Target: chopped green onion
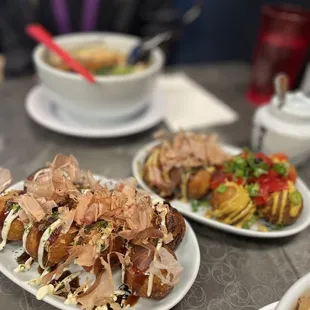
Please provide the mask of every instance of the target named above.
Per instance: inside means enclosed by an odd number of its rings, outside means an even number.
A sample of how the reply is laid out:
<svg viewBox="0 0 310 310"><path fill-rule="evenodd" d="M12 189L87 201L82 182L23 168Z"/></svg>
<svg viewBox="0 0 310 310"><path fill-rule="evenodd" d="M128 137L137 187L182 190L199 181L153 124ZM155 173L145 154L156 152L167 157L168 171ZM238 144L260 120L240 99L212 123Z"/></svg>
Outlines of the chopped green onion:
<svg viewBox="0 0 310 310"><path fill-rule="evenodd" d="M257 168L258 167L262 169L267 171L269 168L268 164L266 162L262 161L261 162L257 164Z"/></svg>
<svg viewBox="0 0 310 310"><path fill-rule="evenodd" d="M243 170L244 169L246 168L247 164L246 160L244 159L240 156L238 156L234 157L234 160L233 160L235 164L235 166Z"/></svg>
<svg viewBox="0 0 310 310"><path fill-rule="evenodd" d="M261 176L263 174L268 174L268 171L264 169L260 168L254 168L253 173L254 176L257 177Z"/></svg>
<svg viewBox="0 0 310 310"><path fill-rule="evenodd" d="M207 199L203 199L205 200L201 200L199 201L199 205L205 207L209 207L210 205L210 201Z"/></svg>
<svg viewBox="0 0 310 310"><path fill-rule="evenodd" d="M104 220L100 220L102 221L98 221L100 222L98 223L101 228L106 228L108 224L108 222Z"/></svg>
<svg viewBox="0 0 310 310"><path fill-rule="evenodd" d="M20 208L20 207L18 203L14 203L12 206L12 210L14 211L15 214Z"/></svg>
<svg viewBox="0 0 310 310"><path fill-rule="evenodd" d="M256 222L258 218L257 215L254 214L249 220L242 225L242 228L247 229L251 228L252 225Z"/></svg>
<svg viewBox="0 0 310 310"><path fill-rule="evenodd" d="M282 230L284 227L284 225L282 224L276 224L273 228L272 230Z"/></svg>
<svg viewBox="0 0 310 310"><path fill-rule="evenodd" d="M224 184L220 184L217 188L216 191L220 193L222 193L226 192L227 188L228 187Z"/></svg>
<svg viewBox="0 0 310 310"><path fill-rule="evenodd" d="M249 184L248 188L248 192L250 197L257 197L259 193L259 190L260 188L258 183L252 183L254 184Z"/></svg>
<svg viewBox="0 0 310 310"><path fill-rule="evenodd" d="M115 68L112 66L104 66L100 68L96 71L96 75L108 75L112 73L112 70Z"/></svg>
<svg viewBox="0 0 310 310"><path fill-rule="evenodd" d="M191 203L192 211L194 212L198 212L199 208L199 204L198 200L192 200Z"/></svg>
<svg viewBox="0 0 310 310"><path fill-rule="evenodd" d="M228 173L233 173L235 168L234 162L232 161L228 161L224 163L224 171Z"/></svg>
<svg viewBox="0 0 310 310"><path fill-rule="evenodd" d="M120 66L122 65L114 67L112 71L111 72L112 75L124 75L132 73L134 71L134 67L129 65Z"/></svg>
<svg viewBox="0 0 310 310"><path fill-rule="evenodd" d="M58 219L59 215L57 211L53 211L52 214L52 218L54 219Z"/></svg>
<svg viewBox="0 0 310 310"><path fill-rule="evenodd" d="M244 147L243 150L244 153L251 153L251 149L250 151L249 147Z"/></svg>
<svg viewBox="0 0 310 310"><path fill-rule="evenodd" d="M286 176L288 172L288 168L286 164L284 163L275 163L273 166L273 168L278 174L282 176Z"/></svg>
<svg viewBox="0 0 310 310"><path fill-rule="evenodd" d="M294 205L300 205L302 202L302 198L301 194L297 191L293 191L295 192L291 192L289 196L289 198L290 202Z"/></svg>
<svg viewBox="0 0 310 310"><path fill-rule="evenodd" d="M239 169L235 171L234 176L237 177L241 177L241 178L245 176L245 171L240 169Z"/></svg>

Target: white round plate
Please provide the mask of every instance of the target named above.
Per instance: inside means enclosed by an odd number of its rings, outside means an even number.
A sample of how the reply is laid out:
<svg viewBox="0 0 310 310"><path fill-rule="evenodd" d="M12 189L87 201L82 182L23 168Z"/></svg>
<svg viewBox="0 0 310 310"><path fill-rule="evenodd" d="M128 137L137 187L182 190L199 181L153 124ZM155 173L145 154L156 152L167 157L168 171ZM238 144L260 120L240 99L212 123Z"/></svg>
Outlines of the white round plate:
<svg viewBox="0 0 310 310"><path fill-rule="evenodd" d="M304 295L309 296L310 286L310 273L308 273L294 283L286 292L280 300L278 306L277 305L277 310L292 310L296 308L299 298L303 296ZM305 309L307 308L302 307L298 307L300 308ZM307 309L309 309L308 306Z"/></svg>
<svg viewBox="0 0 310 310"><path fill-rule="evenodd" d="M89 123L88 121L83 121L79 119L75 119L50 100L46 94L42 85L37 85L31 89L26 98L26 110L29 116L36 122L42 126L62 134L79 137L94 138L109 138L126 136L144 131L153 127L163 119L163 102L160 90L156 91L149 107L133 118L122 121L112 122Z"/></svg>
<svg viewBox="0 0 310 310"><path fill-rule="evenodd" d="M151 310L169 310L179 302L182 300L193 284L199 271L200 261L200 252L198 242L195 234L190 225L186 221L186 232L183 240L175 252L178 260L184 269L180 281L168 296L161 300L153 300L142 298L140 298L138 302L134 307L135 310L142 310L146 309ZM15 259L17 251L20 251L20 244L14 243L8 243L4 250L0 252L0 272L18 285L35 296L37 292L37 287L29 286L28 281L38 277L37 264L34 264L28 272L22 273L14 273L13 271L17 266ZM65 305L64 300L56 296L48 296L43 299L46 302L59 309L66 310L76 310L80 309L79 307L70 305ZM101 176L95 176L98 180L112 188L115 181L107 179ZM121 272L119 271L113 274L115 286L118 287L121 283ZM24 182L22 181L10 187L12 189L23 189ZM191 252L191 256L187 254Z"/></svg>
<svg viewBox="0 0 310 310"><path fill-rule="evenodd" d="M213 219L209 219L198 213L193 212L189 203L186 203L176 199L171 201L171 204L180 212L189 218L190 218L208 226L222 230L226 232L249 237L268 238L275 238L284 237L296 234L308 227L310 224L310 191L302 180L298 177L296 184L297 189L300 191L304 201L304 207L301 215L299 218L294 224L287 226L280 230L266 232L262 232L250 229L237 228L233 226L219 222ZM141 187L151 192L156 195L147 185L143 180L140 172L144 162L151 149L160 142L155 141L146 145L137 152L132 162L132 169L134 177L137 179ZM225 151L233 155L239 154L242 150L236 147L227 145L222 145Z"/></svg>
<svg viewBox="0 0 310 310"><path fill-rule="evenodd" d="M276 310L276 306L277 306L279 302L275 302L273 303L268 305L258 310Z"/></svg>

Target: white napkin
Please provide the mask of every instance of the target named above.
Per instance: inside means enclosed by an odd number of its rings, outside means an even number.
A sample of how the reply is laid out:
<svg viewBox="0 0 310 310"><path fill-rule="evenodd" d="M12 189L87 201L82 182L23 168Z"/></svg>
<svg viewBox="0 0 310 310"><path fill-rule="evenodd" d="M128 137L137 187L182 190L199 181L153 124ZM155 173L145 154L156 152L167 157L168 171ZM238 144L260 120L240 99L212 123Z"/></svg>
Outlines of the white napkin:
<svg viewBox="0 0 310 310"><path fill-rule="evenodd" d="M187 130L196 129L200 127L222 125L232 123L238 119L238 114L219 99L207 91L184 74L172 74L162 75L158 81L160 89L164 91L165 120L170 130L175 131L182 129Z"/></svg>

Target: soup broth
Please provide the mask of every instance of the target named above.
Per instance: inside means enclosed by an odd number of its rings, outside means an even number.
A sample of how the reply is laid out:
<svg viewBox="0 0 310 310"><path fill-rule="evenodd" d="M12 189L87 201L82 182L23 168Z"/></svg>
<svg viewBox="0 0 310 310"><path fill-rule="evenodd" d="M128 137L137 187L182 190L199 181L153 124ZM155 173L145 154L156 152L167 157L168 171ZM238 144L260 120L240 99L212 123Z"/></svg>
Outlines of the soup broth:
<svg viewBox="0 0 310 310"><path fill-rule="evenodd" d="M105 45L90 45L82 47L78 47L65 50L76 60L80 63L88 70L95 75L125 75L145 70L148 66L148 64L140 62L135 65L127 65L127 59L128 55L121 51L117 51L109 48ZM46 62L50 65L55 68L63 71L72 72L71 68L57 55L50 51L46 56Z"/></svg>

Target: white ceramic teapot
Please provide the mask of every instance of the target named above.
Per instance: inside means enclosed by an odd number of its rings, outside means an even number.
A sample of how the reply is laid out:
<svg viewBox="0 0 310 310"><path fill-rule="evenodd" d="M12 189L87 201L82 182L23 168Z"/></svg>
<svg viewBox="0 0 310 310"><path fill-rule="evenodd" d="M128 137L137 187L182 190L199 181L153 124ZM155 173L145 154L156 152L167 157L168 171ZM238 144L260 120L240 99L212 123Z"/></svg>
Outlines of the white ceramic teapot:
<svg viewBox="0 0 310 310"><path fill-rule="evenodd" d="M287 154L291 162L296 165L303 163L310 155L310 99L300 92L289 92L286 96L284 105L280 108L280 99L278 96L274 96L269 104L257 109L257 110L254 116L252 136L252 147L254 151L269 154L283 152Z"/></svg>

